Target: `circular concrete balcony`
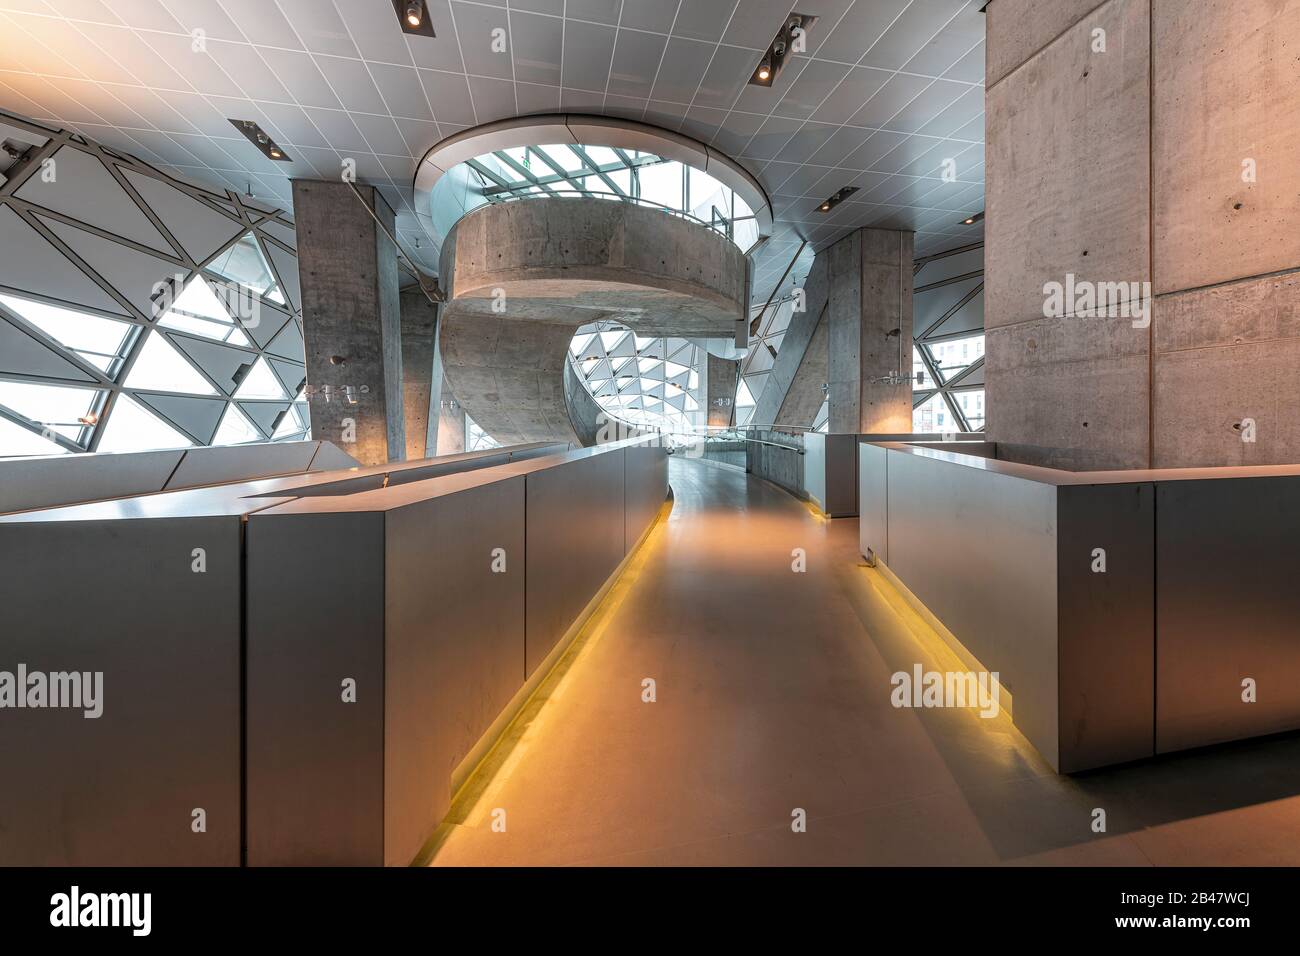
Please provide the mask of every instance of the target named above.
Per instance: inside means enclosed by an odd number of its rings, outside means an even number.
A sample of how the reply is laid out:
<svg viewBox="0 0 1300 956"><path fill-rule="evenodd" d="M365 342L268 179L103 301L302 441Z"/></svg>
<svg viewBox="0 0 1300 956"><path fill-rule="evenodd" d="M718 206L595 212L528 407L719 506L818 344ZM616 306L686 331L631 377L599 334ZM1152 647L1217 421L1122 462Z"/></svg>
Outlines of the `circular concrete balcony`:
<svg viewBox="0 0 1300 956"><path fill-rule="evenodd" d="M730 337L744 314L746 259L735 243L706 226L650 206L598 198L535 197L483 206L461 218L443 244L440 271L449 289L440 331L444 373L453 393L471 418L492 437L504 443L546 440L590 441L594 403L565 401L564 373L568 345L579 326L604 319L618 322L643 335L700 338Z"/></svg>

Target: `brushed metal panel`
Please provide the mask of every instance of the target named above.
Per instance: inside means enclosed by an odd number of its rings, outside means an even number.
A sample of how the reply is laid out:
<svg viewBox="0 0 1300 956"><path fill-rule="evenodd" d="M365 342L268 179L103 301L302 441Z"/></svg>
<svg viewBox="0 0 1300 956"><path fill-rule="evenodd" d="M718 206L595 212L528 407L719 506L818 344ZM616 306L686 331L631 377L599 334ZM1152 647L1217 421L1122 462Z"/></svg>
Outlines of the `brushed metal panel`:
<svg viewBox="0 0 1300 956"><path fill-rule="evenodd" d="M358 462L331 441L320 441L318 450L312 460L308 470L314 472L352 468L361 466Z"/></svg>
<svg viewBox="0 0 1300 956"><path fill-rule="evenodd" d="M450 807L451 774L524 683L524 478L515 477L419 502L387 513L385 577L384 775L385 865L408 865ZM492 571L493 549L504 549L505 572Z"/></svg>
<svg viewBox="0 0 1300 956"><path fill-rule="evenodd" d="M384 515L376 513L253 515L246 524L246 837L248 865L379 865L383 863ZM343 679L356 680L356 703L342 702Z"/></svg>
<svg viewBox="0 0 1300 956"><path fill-rule="evenodd" d="M103 672L101 717L87 720L80 709L0 710L0 755L5 769L0 787L0 866L237 866L240 855L240 519L232 516L149 520L13 523L0 526L0 603L5 615L0 652L0 670L59 671ZM207 833L192 832L192 810L206 810ZM206 549L206 573L192 571L194 548Z"/></svg>
<svg viewBox="0 0 1300 956"><path fill-rule="evenodd" d="M1053 767L1058 767L1057 501L1057 487L951 461L890 449L888 453L888 566L986 668L997 672L1015 700L1014 722Z"/></svg>
<svg viewBox="0 0 1300 956"><path fill-rule="evenodd" d="M225 447L209 447L189 449L165 487L169 490L306 472L317 452L318 443L310 441L299 442L271 443Z"/></svg>
<svg viewBox="0 0 1300 956"><path fill-rule="evenodd" d="M624 554L631 551L655 517L666 498L668 491L668 461L667 448L655 446L625 448L625 503Z"/></svg>
<svg viewBox="0 0 1300 956"><path fill-rule="evenodd" d="M531 675L599 590L624 557L625 526L624 449L620 448L565 462L526 474L526 675Z"/></svg>
<svg viewBox="0 0 1300 956"><path fill-rule="evenodd" d="M1068 773L1148 757L1154 755L1155 701L1155 490L1150 483L1060 487L1058 491L1058 553L1057 576L1059 611L1058 635L1060 771ZM1093 572L1094 551L1099 548L1105 551L1106 572Z"/></svg>
<svg viewBox="0 0 1300 956"><path fill-rule="evenodd" d="M802 436L802 444L805 452L803 464L802 487L803 495L819 507L823 512L827 512L827 434L809 431Z"/></svg>
<svg viewBox="0 0 1300 956"><path fill-rule="evenodd" d="M888 519L887 466L889 451L866 441L858 445L859 461L858 473L859 481L859 553L865 557L869 554L884 562L889 564L888 537Z"/></svg>
<svg viewBox="0 0 1300 956"><path fill-rule="evenodd" d="M1163 752L1300 728L1300 589L1296 585L1296 571L1300 566L1300 477L1260 477L1248 479L1161 482L1156 487L1157 611L1156 620L1157 752ZM1257 703L1242 702L1244 678L1257 681Z"/></svg>
<svg viewBox="0 0 1300 956"><path fill-rule="evenodd" d="M184 454L181 449L133 454L66 455L0 461L0 514L96 500L157 492L162 489Z"/></svg>

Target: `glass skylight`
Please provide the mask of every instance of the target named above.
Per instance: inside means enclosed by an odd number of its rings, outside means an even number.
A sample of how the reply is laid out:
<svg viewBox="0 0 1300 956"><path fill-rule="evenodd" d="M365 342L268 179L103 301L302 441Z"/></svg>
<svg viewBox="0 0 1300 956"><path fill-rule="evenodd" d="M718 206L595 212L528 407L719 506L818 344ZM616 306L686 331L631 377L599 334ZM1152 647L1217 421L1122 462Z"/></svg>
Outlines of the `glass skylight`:
<svg viewBox="0 0 1300 956"><path fill-rule="evenodd" d="M758 226L752 210L735 192L704 171L651 154L606 147L557 144L504 149L477 157L467 163L488 202L500 202L532 196L558 195L597 197L651 205L698 221L731 238L743 250L747 250L758 240Z"/></svg>

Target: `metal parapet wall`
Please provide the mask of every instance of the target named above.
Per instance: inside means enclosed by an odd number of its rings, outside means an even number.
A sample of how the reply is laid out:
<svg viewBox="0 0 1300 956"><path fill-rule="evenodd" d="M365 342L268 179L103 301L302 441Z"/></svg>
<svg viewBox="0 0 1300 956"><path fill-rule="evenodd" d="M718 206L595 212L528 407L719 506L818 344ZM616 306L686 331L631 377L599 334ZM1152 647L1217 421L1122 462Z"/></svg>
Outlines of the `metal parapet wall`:
<svg viewBox="0 0 1300 956"><path fill-rule="evenodd" d="M0 598L7 612L0 690L5 706L0 741L15 786L0 788L0 865L239 865L245 822L259 835L268 822L280 833L279 862L408 862L447 795L433 777L412 775L403 755L420 754L419 767L440 768L501 701L482 681L503 677L502 691L523 679L523 488L554 467L577 473L609 462L633 525L653 518L649 497L666 495L666 452L632 443L569 453L566 445L540 444L364 469L291 475L0 516ZM241 815L241 737L248 715L266 715L266 689L281 702L308 689L320 718L303 737L301 721L258 722L247 746L250 760L270 753L279 773L293 775L315 758L329 762L330 783L266 815L266 801L250 800L248 822ZM330 528L310 549L275 552L268 529L294 525L293 509L315 516L296 525ZM358 822L351 829L321 830L294 845L294 821L324 820L341 800ZM584 522L583 483L569 480L560 495L579 534ZM19 710L13 695L18 675L41 675L46 691ZM477 539L504 549L505 572L466 557ZM454 635L471 635L430 674L428 650ZM488 601L492 584L520 592L514 603ZM396 803L354 801L371 786ZM652 458L637 460L624 492L627 449ZM357 681L356 704L342 700L343 680ZM292 636L308 619L320 625L294 646ZM369 747L354 763L342 758L359 740ZM251 842L250 862L262 861L265 842ZM268 659L285 665L278 673L256 669ZM247 681L250 711L241 710L241 684ZM283 627L265 627L272 613L284 614ZM374 736L375 706L383 718L381 734ZM618 521L620 551L629 528ZM375 766L388 780L364 773Z"/></svg>
<svg viewBox="0 0 1300 956"><path fill-rule="evenodd" d="M863 441L859 447L860 551L879 562L981 667L997 672L1014 699L1013 722L1057 772L1070 773L1197 747L1300 728L1300 643L1294 630L1300 603L1292 578L1300 559L1300 466L1066 472L945 449Z"/></svg>

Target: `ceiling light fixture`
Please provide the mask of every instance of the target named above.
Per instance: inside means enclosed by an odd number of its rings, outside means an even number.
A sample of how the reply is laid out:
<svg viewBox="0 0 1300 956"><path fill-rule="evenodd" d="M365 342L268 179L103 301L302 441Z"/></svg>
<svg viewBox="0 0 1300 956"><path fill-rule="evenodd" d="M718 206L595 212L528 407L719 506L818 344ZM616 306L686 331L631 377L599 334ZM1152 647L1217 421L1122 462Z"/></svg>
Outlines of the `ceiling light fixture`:
<svg viewBox="0 0 1300 956"><path fill-rule="evenodd" d="M793 13L788 16L754 71L749 80L749 84L770 87L779 76L790 54L807 53L807 31L817 20L817 16Z"/></svg>
<svg viewBox="0 0 1300 956"><path fill-rule="evenodd" d="M394 8L400 25L403 32L413 35L419 35L437 38L427 11L425 0L393 0Z"/></svg>
<svg viewBox="0 0 1300 956"><path fill-rule="evenodd" d="M972 225L984 219L984 212L982 211L961 221L961 225Z"/></svg>
<svg viewBox="0 0 1300 956"><path fill-rule="evenodd" d="M858 191L859 187L853 186L847 186L842 188L822 202L818 207L818 211L824 213L828 212L849 196Z"/></svg>
<svg viewBox="0 0 1300 956"><path fill-rule="evenodd" d="M291 161L281 148L264 132L256 122L248 120L241 120L231 119L230 122L255 146L266 156L274 161L285 162Z"/></svg>

